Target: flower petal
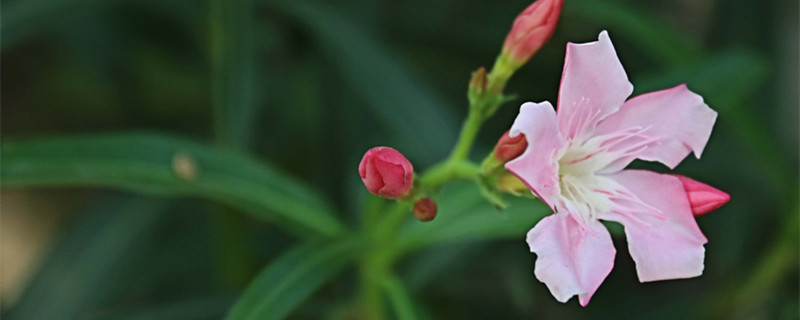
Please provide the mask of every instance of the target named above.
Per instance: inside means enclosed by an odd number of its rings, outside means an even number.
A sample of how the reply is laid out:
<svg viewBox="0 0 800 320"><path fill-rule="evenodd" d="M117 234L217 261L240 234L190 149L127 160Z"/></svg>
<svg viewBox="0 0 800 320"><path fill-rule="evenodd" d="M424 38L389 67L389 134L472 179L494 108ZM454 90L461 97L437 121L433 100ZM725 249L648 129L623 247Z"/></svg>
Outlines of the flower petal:
<svg viewBox="0 0 800 320"><path fill-rule="evenodd" d="M658 211L657 215L618 209L612 209L613 212L600 215L600 219L617 221L624 225L630 252L636 264L638 277L641 282L695 277L702 274L704 267L704 244L708 242L700 230L695 220L682 184L677 177L643 170L625 170L608 176L627 189L644 203Z"/></svg>
<svg viewBox="0 0 800 320"><path fill-rule="evenodd" d="M528 145L525 151L518 157L506 163L505 167L522 181L541 199L552 208L555 197L559 194L558 183L558 164L554 157L556 152L564 143L558 128L555 111L549 102L536 103L526 102L521 106L520 111L509 133L512 138L521 133L525 135Z"/></svg>
<svg viewBox="0 0 800 320"><path fill-rule="evenodd" d="M631 129L640 128L642 135L647 137L653 143L649 143L641 151L629 154L615 162L603 171L610 172L621 170L635 158L651 161L658 161L672 168L678 165L690 152L694 152L695 156L699 158L709 138L718 113L705 104L702 97L690 91L685 84L673 88L640 95L631 99L624 104L617 113L611 115L597 125L596 135L604 135ZM635 144L640 144L642 140L632 139L627 139L614 148L630 148Z"/></svg>
<svg viewBox="0 0 800 320"><path fill-rule="evenodd" d="M633 86L629 81L606 31L600 32L599 41L581 44L568 43L558 99L558 121L562 133L567 140L589 137L597 123L619 109L633 90Z"/></svg>
<svg viewBox="0 0 800 320"><path fill-rule="evenodd" d="M586 306L594 293L612 269L616 252L609 234L603 225L597 220L590 221L585 230L569 214L559 213L544 218L532 229L527 233L527 239L531 252L536 253L537 257L535 268L535 274L538 280L546 284L551 293L558 301L564 303L574 295L578 295L581 306Z"/></svg>

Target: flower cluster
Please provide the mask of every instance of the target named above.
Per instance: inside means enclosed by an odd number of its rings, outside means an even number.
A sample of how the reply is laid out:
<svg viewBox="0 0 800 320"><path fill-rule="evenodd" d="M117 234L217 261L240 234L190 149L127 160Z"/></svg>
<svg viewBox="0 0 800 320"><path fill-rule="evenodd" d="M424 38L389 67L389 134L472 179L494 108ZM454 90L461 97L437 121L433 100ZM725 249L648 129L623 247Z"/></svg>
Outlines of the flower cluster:
<svg viewBox="0 0 800 320"><path fill-rule="evenodd" d="M429 176L475 178L487 199L502 208L504 204L495 191L522 195L520 187L547 204L554 214L540 220L527 234L528 247L537 257L534 273L558 301L565 302L575 295L584 307L613 268L616 251L609 233L600 221L613 221L624 225L629 250L641 282L694 277L703 273L706 239L694 218L718 208L731 199L727 193L686 177L625 168L636 159L662 163L672 170L691 153L700 158L710 137L717 115L700 96L683 85L630 98L633 89L607 32L602 30L597 41L582 44L568 43L556 110L548 101L522 104L510 130L504 134L479 169L459 175L458 168L470 168L466 155L475 133L470 128L479 126L506 98L501 91L513 72L528 61L552 36L562 7L562 0L540 0L525 9L516 19L492 71L481 68L472 74L469 87L470 114L454 154ZM428 221L435 217L437 205L429 196L436 188L420 182L420 192L415 192L413 170L410 162L393 148L377 147L366 152L359 167L360 176L370 193L387 198L415 202L413 213L420 221Z"/></svg>

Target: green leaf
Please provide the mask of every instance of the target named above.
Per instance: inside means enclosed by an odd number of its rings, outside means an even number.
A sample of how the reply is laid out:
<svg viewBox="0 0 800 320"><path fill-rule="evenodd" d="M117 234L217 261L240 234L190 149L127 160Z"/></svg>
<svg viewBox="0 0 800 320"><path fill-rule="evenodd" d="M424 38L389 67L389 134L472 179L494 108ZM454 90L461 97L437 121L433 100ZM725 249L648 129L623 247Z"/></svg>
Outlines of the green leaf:
<svg viewBox="0 0 800 320"><path fill-rule="evenodd" d="M550 213L550 209L539 200L516 198L510 201L508 208L503 211L499 211L485 201L473 185L466 186L462 184L446 191L437 200L441 209L433 221L425 223L413 222L413 226L407 227L397 240L402 252L440 244L471 242L515 238L524 239L524 235L543 217Z"/></svg>
<svg viewBox="0 0 800 320"><path fill-rule="evenodd" d="M593 23L610 30L612 37L616 36L630 40L650 58L666 67L672 67L695 61L701 57L700 46L692 42L689 37L668 24L652 13L618 1L585 0L583 1L567 1L564 6L565 15L574 16L580 19L581 23Z"/></svg>
<svg viewBox="0 0 800 320"><path fill-rule="evenodd" d="M178 20L191 19L201 10L206 9L201 6L187 6L182 1L140 0L43 0L30 1L22 0L18 1L3 2L2 19L3 26L2 49L5 51L31 38L61 30L63 26L72 24L94 14L102 14L107 13L109 8L113 8L121 4L132 3L139 5L146 3L150 8L161 9L170 13L170 17Z"/></svg>
<svg viewBox="0 0 800 320"><path fill-rule="evenodd" d="M91 307L104 299L110 290L109 282L113 284L120 272L135 254L135 247L140 244L142 238L148 238L150 233L154 232L167 203L150 199L113 197L95 207L57 242L56 246L26 289L18 302L8 314L8 319L77 319Z"/></svg>
<svg viewBox="0 0 800 320"><path fill-rule="evenodd" d="M368 111L381 120L391 132L390 136L398 141L388 141L417 161L429 163L446 155L457 133L457 124L453 115L448 111L453 110L445 100L416 78L388 52L384 49L372 35L333 8L325 4L303 1L267 1L300 22L318 42L321 50L332 62L348 83L363 96L369 107ZM421 141L425 141L425 148L418 148ZM465 88L469 73L465 70Z"/></svg>
<svg viewBox="0 0 800 320"><path fill-rule="evenodd" d="M255 12L252 0L210 0L211 28L211 64L215 138L220 144L240 149L248 145L254 115L256 107L255 90L255 51L253 27L255 23Z"/></svg>
<svg viewBox="0 0 800 320"><path fill-rule="evenodd" d="M145 307L137 306L131 310L112 312L108 312L89 319L93 320L166 320L177 319L186 320L217 319L223 316L231 304L234 300L233 296L229 294L221 294L212 296L196 297Z"/></svg>
<svg viewBox="0 0 800 320"><path fill-rule="evenodd" d="M173 196L190 195L214 200L242 210L256 217L270 220L302 235L314 234L334 236L342 232L345 228L332 213L331 206L318 194L306 186L265 163L233 152L224 152L186 140L154 134L112 134L112 135L41 139L6 143L2 145L2 162L0 166L4 187L72 187L85 186L118 188L138 192Z"/></svg>
<svg viewBox="0 0 800 320"><path fill-rule="evenodd" d="M327 281L336 275L356 257L360 244L359 238L344 238L324 243L309 243L295 247L271 262L249 286L234 306L226 318L230 320L281 319L287 316L296 307Z"/></svg>
<svg viewBox="0 0 800 320"><path fill-rule="evenodd" d="M401 279L394 275L386 277L383 284L384 289L386 292L393 307L398 320L411 320L416 319L414 307L412 300Z"/></svg>

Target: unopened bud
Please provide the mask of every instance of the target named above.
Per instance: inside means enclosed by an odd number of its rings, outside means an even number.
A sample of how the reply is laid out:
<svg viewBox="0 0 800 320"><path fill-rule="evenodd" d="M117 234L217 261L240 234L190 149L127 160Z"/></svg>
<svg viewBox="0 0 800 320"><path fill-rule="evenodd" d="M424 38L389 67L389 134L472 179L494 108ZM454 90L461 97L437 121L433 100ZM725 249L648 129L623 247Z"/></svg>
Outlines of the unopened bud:
<svg viewBox="0 0 800 320"><path fill-rule="evenodd" d="M359 173L363 182L370 193L379 196L392 199L404 196L409 192L413 184L413 166L402 154L393 148L385 147L376 147L367 151L363 157L359 165Z"/></svg>
<svg viewBox="0 0 800 320"><path fill-rule="evenodd" d="M435 218L437 211L437 205L433 199L429 198L422 198L415 203L413 210L415 217L419 220L423 222L431 221Z"/></svg>
<svg viewBox="0 0 800 320"><path fill-rule="evenodd" d="M675 175L682 183L689 200L693 214L697 216L703 215L720 207L730 200L730 195L727 193L705 184L684 176Z"/></svg>
<svg viewBox="0 0 800 320"><path fill-rule="evenodd" d="M481 67L472 73L469 85L469 92L481 93L485 91L487 86L487 82L488 82L486 69L483 67Z"/></svg>
<svg viewBox="0 0 800 320"><path fill-rule="evenodd" d="M511 137L509 131L506 131L498 141L494 149L494 152L496 159L503 163L507 162L521 155L526 149L528 145L527 141L525 138L524 134L520 133L515 137Z"/></svg>
<svg viewBox="0 0 800 320"><path fill-rule="evenodd" d="M518 196L531 194L530 188L529 188L517 177L511 173L509 172L503 174L498 178L497 183L497 188L499 191L509 193Z"/></svg>
<svg viewBox="0 0 800 320"><path fill-rule="evenodd" d="M502 54L507 57L512 66L516 68L524 64L550 39L553 34L560 15L561 9L563 4L563 0L537 0L516 17L511 30L507 36L504 43Z"/></svg>

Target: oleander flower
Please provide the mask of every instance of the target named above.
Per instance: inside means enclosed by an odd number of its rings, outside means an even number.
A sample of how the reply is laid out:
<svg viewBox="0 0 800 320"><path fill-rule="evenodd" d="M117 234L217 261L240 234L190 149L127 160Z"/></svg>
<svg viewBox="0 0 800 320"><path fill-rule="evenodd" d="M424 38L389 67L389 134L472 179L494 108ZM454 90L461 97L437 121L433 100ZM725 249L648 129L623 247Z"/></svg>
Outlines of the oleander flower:
<svg viewBox="0 0 800 320"><path fill-rule="evenodd" d="M702 274L704 266L704 244L708 241L697 226L685 188L678 177L644 170L622 170L635 159L660 162L673 169L691 152L699 158L710 136L717 114L704 103L702 97L690 91L685 85L641 95L626 101L633 89L619 60L607 32L602 31L597 42L580 44L568 43L556 112L549 102L523 104L510 132L511 137L524 134L529 144L524 153L506 164L506 168L522 180L554 213L540 221L526 236L530 250L536 254L535 276L546 285L557 300L564 303L576 294L581 305L585 306L613 267L616 252L609 233L599 220L617 221L624 226L630 253L636 264L638 277L641 282L694 277Z"/></svg>

